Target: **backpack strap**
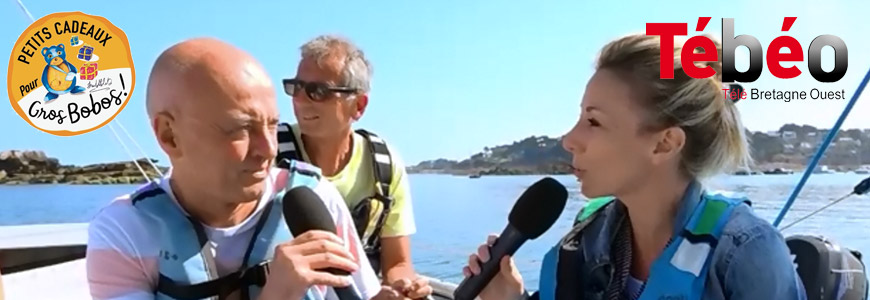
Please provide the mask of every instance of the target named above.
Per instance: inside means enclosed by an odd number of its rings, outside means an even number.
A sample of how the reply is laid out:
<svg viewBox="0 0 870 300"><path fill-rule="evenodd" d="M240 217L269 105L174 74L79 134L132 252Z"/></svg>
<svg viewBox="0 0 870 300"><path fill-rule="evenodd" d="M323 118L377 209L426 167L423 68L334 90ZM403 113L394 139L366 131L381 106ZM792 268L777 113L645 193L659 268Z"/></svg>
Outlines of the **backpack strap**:
<svg viewBox="0 0 870 300"><path fill-rule="evenodd" d="M278 150L275 160L276 162L280 162L286 159L289 160L302 160L302 158L299 150L300 146L290 124L286 123L280 123L277 128Z"/></svg>
<svg viewBox="0 0 870 300"><path fill-rule="evenodd" d="M375 198L383 202L384 208L377 220L373 233L364 244L377 248L379 247L379 239L382 229L385 224L387 215L388 215L392 206L393 198L389 193L392 180L393 161L386 143L379 137L373 133L363 129L359 129L354 131L365 138L367 142L367 146L372 154L373 170L376 188Z"/></svg>
<svg viewBox="0 0 870 300"><path fill-rule="evenodd" d="M364 245L373 248L379 248L379 237L393 203L393 197L389 195L393 172L394 163L392 157L386 144L382 139L375 134L363 129L354 130L355 132L365 138L367 146L371 152L373 165L373 174L375 181L375 194L371 197L383 202L383 210L376 221L374 230L372 234L368 239L363 241ZM303 161L300 146L292 127L289 123L280 123L277 130L278 144L278 152L275 159L279 167L287 168L289 163L286 161ZM360 237L363 238L362 234L366 228L358 228L360 232Z"/></svg>
<svg viewBox="0 0 870 300"><path fill-rule="evenodd" d="M389 193L389 188L392 181L392 175L393 163L392 158L385 142L375 134L363 129L359 129L355 131L366 139L369 149L373 156L373 170L377 186L377 192L387 197Z"/></svg>

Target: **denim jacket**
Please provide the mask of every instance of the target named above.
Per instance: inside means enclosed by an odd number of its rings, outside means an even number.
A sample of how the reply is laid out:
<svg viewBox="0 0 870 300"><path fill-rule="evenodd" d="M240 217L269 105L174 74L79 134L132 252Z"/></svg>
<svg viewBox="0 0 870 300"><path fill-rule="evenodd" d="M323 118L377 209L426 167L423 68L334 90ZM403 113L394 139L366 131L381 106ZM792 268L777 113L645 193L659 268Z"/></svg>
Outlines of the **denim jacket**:
<svg viewBox="0 0 870 300"><path fill-rule="evenodd" d="M742 204L735 207L723 229L722 234L712 254L703 293L703 300L757 300L766 299L789 300L806 300L806 293L783 237L770 223L757 216L748 205ZM569 248L584 249L591 252L581 255L577 264L565 262L575 271L563 271L569 273L580 272L578 279L596 275L586 273L582 258L593 253L614 253L607 250L625 243L621 238L612 239L605 236L614 236L611 231L621 231L613 226L619 227L626 213L625 208L621 203L611 203L610 208L601 208L613 212L599 216L600 220L594 221L579 233L582 237L576 240L579 244ZM674 235L679 235L700 201L703 189L700 183L693 181L686 189L675 219ZM579 283L580 294L591 292L582 287L589 283ZM624 282L624 278L611 278L610 284ZM610 276L627 276L627 269L625 273L616 272ZM595 292L597 296L587 295L583 297L597 298L604 296ZM619 259L625 260L619 257L611 257L607 260ZM609 243L605 245L594 245L599 243ZM551 289L542 285L542 289ZM592 232L582 233L588 229ZM625 297L624 290L621 298Z"/></svg>
<svg viewBox="0 0 870 300"><path fill-rule="evenodd" d="M787 300L806 300L806 293L783 237L773 225L755 214L749 206L741 205L735 208L714 251L705 288L703 299L718 300L768 299ZM677 217L677 224L684 224L699 201L701 185L694 181L687 190Z"/></svg>

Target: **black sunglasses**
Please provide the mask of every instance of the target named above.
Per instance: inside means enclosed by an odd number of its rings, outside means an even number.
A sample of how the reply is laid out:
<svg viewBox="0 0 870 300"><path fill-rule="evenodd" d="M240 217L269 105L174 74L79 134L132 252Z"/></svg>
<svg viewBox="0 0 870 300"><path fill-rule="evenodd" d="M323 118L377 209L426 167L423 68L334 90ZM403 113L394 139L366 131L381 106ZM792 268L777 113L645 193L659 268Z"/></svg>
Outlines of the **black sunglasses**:
<svg viewBox="0 0 870 300"><path fill-rule="evenodd" d="M308 82L297 79L283 79L283 84L285 93L291 96L295 96L297 92L304 91L309 98L314 101L322 101L326 99L329 93L343 93L347 94L352 93L356 93L360 89L348 87L337 87L321 82Z"/></svg>

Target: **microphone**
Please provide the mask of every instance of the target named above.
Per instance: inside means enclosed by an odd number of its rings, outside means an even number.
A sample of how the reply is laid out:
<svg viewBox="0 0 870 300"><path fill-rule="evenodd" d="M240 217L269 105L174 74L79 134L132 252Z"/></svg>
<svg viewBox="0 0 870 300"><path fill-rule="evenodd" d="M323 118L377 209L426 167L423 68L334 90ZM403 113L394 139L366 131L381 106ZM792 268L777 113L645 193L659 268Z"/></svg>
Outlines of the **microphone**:
<svg viewBox="0 0 870 300"><path fill-rule="evenodd" d="M321 199L313 190L305 186L299 186L291 189L286 192L283 198L283 214L288 227L294 236L298 236L310 230L319 230L336 233L336 229L334 221L331 215ZM356 293L352 281L351 285L346 287L333 287L336 294L341 300L362 300L361 296ZM319 270L340 276L346 276L351 274L348 271L336 268L326 268L328 269Z"/></svg>
<svg viewBox="0 0 870 300"><path fill-rule="evenodd" d="M547 177L532 185L522 194L513 207L509 215L509 223L490 248L490 260L481 264L481 273L471 276L462 281L454 291L454 300L474 300L500 270L500 260L505 256L514 254L526 240L535 239L541 235L553 225L564 209L568 196L566 188L554 179Z"/></svg>

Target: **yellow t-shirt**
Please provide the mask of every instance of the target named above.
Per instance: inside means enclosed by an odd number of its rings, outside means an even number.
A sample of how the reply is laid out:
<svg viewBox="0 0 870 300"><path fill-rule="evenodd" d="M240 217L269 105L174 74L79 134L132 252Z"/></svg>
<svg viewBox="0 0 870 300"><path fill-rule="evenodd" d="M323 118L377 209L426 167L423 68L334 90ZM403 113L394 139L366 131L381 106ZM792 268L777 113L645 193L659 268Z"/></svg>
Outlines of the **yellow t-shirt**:
<svg viewBox="0 0 870 300"><path fill-rule="evenodd" d="M346 166L333 176L326 178L333 183L344 198L349 208L353 208L361 201L375 194L376 189L371 152L364 137L354 131L351 157ZM381 237L407 236L416 232L408 176L403 162L395 149L387 145L393 163L392 178L389 189L389 193L393 198L392 208L388 215L381 233ZM299 146L297 150L304 161L311 162L307 154L298 124L293 124L291 127ZM379 213L382 208L378 205L373 211L366 234L368 237L372 232Z"/></svg>

